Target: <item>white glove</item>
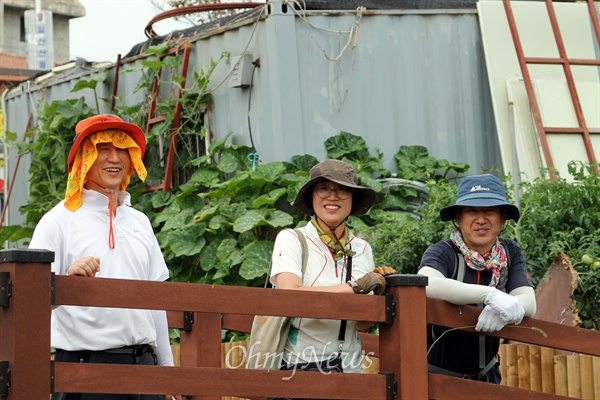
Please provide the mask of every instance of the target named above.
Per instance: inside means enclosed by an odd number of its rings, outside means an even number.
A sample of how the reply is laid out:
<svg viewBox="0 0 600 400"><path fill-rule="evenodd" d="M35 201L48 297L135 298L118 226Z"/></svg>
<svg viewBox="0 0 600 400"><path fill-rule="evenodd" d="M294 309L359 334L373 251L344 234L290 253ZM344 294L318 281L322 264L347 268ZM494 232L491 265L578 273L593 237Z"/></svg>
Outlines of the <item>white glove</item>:
<svg viewBox="0 0 600 400"><path fill-rule="evenodd" d="M489 306L486 306L480 314L478 320L475 330L478 331L489 332L493 332L501 330L506 324L501 317L500 314Z"/></svg>
<svg viewBox="0 0 600 400"><path fill-rule="evenodd" d="M497 312L506 324L510 323L519 324L522 320L524 316L524 308L520 301L515 297L505 293L493 287L491 291L483 302Z"/></svg>

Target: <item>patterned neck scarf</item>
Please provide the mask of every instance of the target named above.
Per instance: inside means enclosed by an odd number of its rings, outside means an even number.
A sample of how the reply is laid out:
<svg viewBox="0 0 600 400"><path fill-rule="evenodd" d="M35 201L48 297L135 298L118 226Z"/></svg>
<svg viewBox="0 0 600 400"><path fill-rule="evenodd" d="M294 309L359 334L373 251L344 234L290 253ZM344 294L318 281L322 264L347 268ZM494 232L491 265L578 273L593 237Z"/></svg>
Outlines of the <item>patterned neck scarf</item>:
<svg viewBox="0 0 600 400"><path fill-rule="evenodd" d="M329 248L332 253L335 257L336 261L342 259L344 255L351 257L357 253L346 247L349 232L347 227L344 228L344 232L342 236L339 240L339 244L329 235L323 232L317 221L316 215L311 216L311 222L316 228L320 238Z"/></svg>
<svg viewBox="0 0 600 400"><path fill-rule="evenodd" d="M96 144L101 143L111 143L116 147L122 149L128 149L131 160L132 167L127 176L121 184L119 190L124 191L127 187L134 172L134 170L142 181L146 179L147 172L141 158L141 150L135 141L128 135L124 131L109 129L103 131L97 132L91 135L82 142L81 146L77 152L70 172L68 178L65 196L65 207L73 212L82 206L82 191L87 179L87 174L98 156Z"/></svg>
<svg viewBox="0 0 600 400"><path fill-rule="evenodd" d="M487 254L483 255L475 251L469 249L464 242L462 235L459 229L456 228L451 231L450 237L451 241L457 246L463 255L465 262L468 267L478 271L487 270L492 270L492 278L489 286L496 287L498 286L500 279L500 273L501 269L507 266L507 258L505 250L497 238L491 252Z"/></svg>

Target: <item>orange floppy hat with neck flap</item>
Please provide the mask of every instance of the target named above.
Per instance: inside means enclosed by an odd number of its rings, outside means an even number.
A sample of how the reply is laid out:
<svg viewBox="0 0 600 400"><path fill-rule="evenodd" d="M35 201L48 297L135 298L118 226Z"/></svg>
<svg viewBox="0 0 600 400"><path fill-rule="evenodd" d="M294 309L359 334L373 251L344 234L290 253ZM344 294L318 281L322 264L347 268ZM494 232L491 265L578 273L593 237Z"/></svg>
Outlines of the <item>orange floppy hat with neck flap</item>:
<svg viewBox="0 0 600 400"><path fill-rule="evenodd" d="M76 125L74 141L73 145L69 153L67 165L70 172L76 155L81 146L83 140L94 133L105 130L110 129L120 130L128 134L136 143L140 147L142 158L144 157L146 146L146 139L143 130L135 124L126 122L118 116L110 114L102 114L87 118L81 121Z"/></svg>
<svg viewBox="0 0 600 400"><path fill-rule="evenodd" d="M74 144L68 156L68 171L67 187L65 193L65 207L73 212L82 205L82 195L88 170L97 157L96 144L102 142L112 143L119 148L127 148L132 162L132 167L127 177L121 184L118 190L126 190L131 174L136 172L143 182L146 177L146 171L142 159L146 145L144 132L137 125L125 122L119 117L112 115L98 115L81 121L77 126Z"/></svg>

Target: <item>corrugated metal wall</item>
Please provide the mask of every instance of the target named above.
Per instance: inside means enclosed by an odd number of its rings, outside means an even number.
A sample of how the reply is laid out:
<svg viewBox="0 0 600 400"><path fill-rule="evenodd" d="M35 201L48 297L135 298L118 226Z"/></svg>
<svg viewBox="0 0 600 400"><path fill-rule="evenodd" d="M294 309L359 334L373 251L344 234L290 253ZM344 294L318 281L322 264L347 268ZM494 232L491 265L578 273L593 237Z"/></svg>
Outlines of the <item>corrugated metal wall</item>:
<svg viewBox="0 0 600 400"><path fill-rule="evenodd" d="M246 46L253 59L260 58L260 67L255 70L250 115L254 143L264 162L289 158L294 155L308 153L321 159L326 157L323 141L343 130L362 136L373 149L378 148L384 153L386 167L395 169L394 155L401 145L425 145L433 156L456 162L469 162L472 173L501 165L486 74L478 20L474 10L415 14L386 12L363 15L359 22L355 49L351 45L341 52L348 41L348 32L356 21L355 15L310 15L304 20L289 14L274 14L258 27L250 42L253 26L249 25L200 42L195 48L196 64L206 64L210 57L216 58L224 48L234 56L241 54ZM211 119L213 132L220 137L230 131L234 132L233 141L249 145L247 116L249 89L230 88L226 82L213 92L214 112ZM229 72L230 66L220 65L213 75L213 83L220 82ZM326 57L334 58L342 53L338 61L330 61Z"/></svg>
<svg viewBox="0 0 600 400"><path fill-rule="evenodd" d="M253 139L262 161L289 160L293 155L309 153L320 159L327 158L323 142L343 130L362 136L374 152L377 147L383 153L385 166L392 170L396 168L394 155L402 145L424 145L432 156L470 164L472 175L493 167L502 168L485 68L478 18L475 10L369 11L358 17L355 13L309 12L305 19L276 3L266 18L223 28L193 41L189 77L227 51L234 57L245 52L253 54L251 60L260 59L260 68L255 68L252 88L230 87L231 64L219 63L211 78L213 102L209 118L211 134L215 140L233 132L232 143L249 145L248 108L251 94L250 121ZM26 89L10 92L5 100L7 129L22 134L28 114L35 103L92 95L91 91L68 93L80 76L89 79L85 69L77 68L38 85L31 85L30 95ZM18 206L27 201L27 160L24 156L9 207L8 222L15 225L23 219L18 213ZM138 77L134 73L120 76L118 95L129 105L139 103L141 94L131 94ZM100 90L100 97L109 98L112 82L110 78L107 87ZM6 177L11 177L15 154L11 153ZM137 66L140 59L129 59L126 68ZM349 35L353 27L357 35ZM115 73L109 66L109 76ZM94 104L90 96L87 104Z"/></svg>

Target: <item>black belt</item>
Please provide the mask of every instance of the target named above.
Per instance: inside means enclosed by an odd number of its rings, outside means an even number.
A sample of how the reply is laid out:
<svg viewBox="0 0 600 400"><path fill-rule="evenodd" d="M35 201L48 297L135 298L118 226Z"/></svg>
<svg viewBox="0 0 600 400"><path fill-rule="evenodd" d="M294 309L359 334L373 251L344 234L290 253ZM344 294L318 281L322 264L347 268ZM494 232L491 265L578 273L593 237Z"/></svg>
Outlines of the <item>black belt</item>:
<svg viewBox="0 0 600 400"><path fill-rule="evenodd" d="M119 348L102 350L97 352L103 353L112 354L126 355L135 356L140 356L143 354L152 350L151 346L147 344L143 345L135 345L127 346Z"/></svg>

